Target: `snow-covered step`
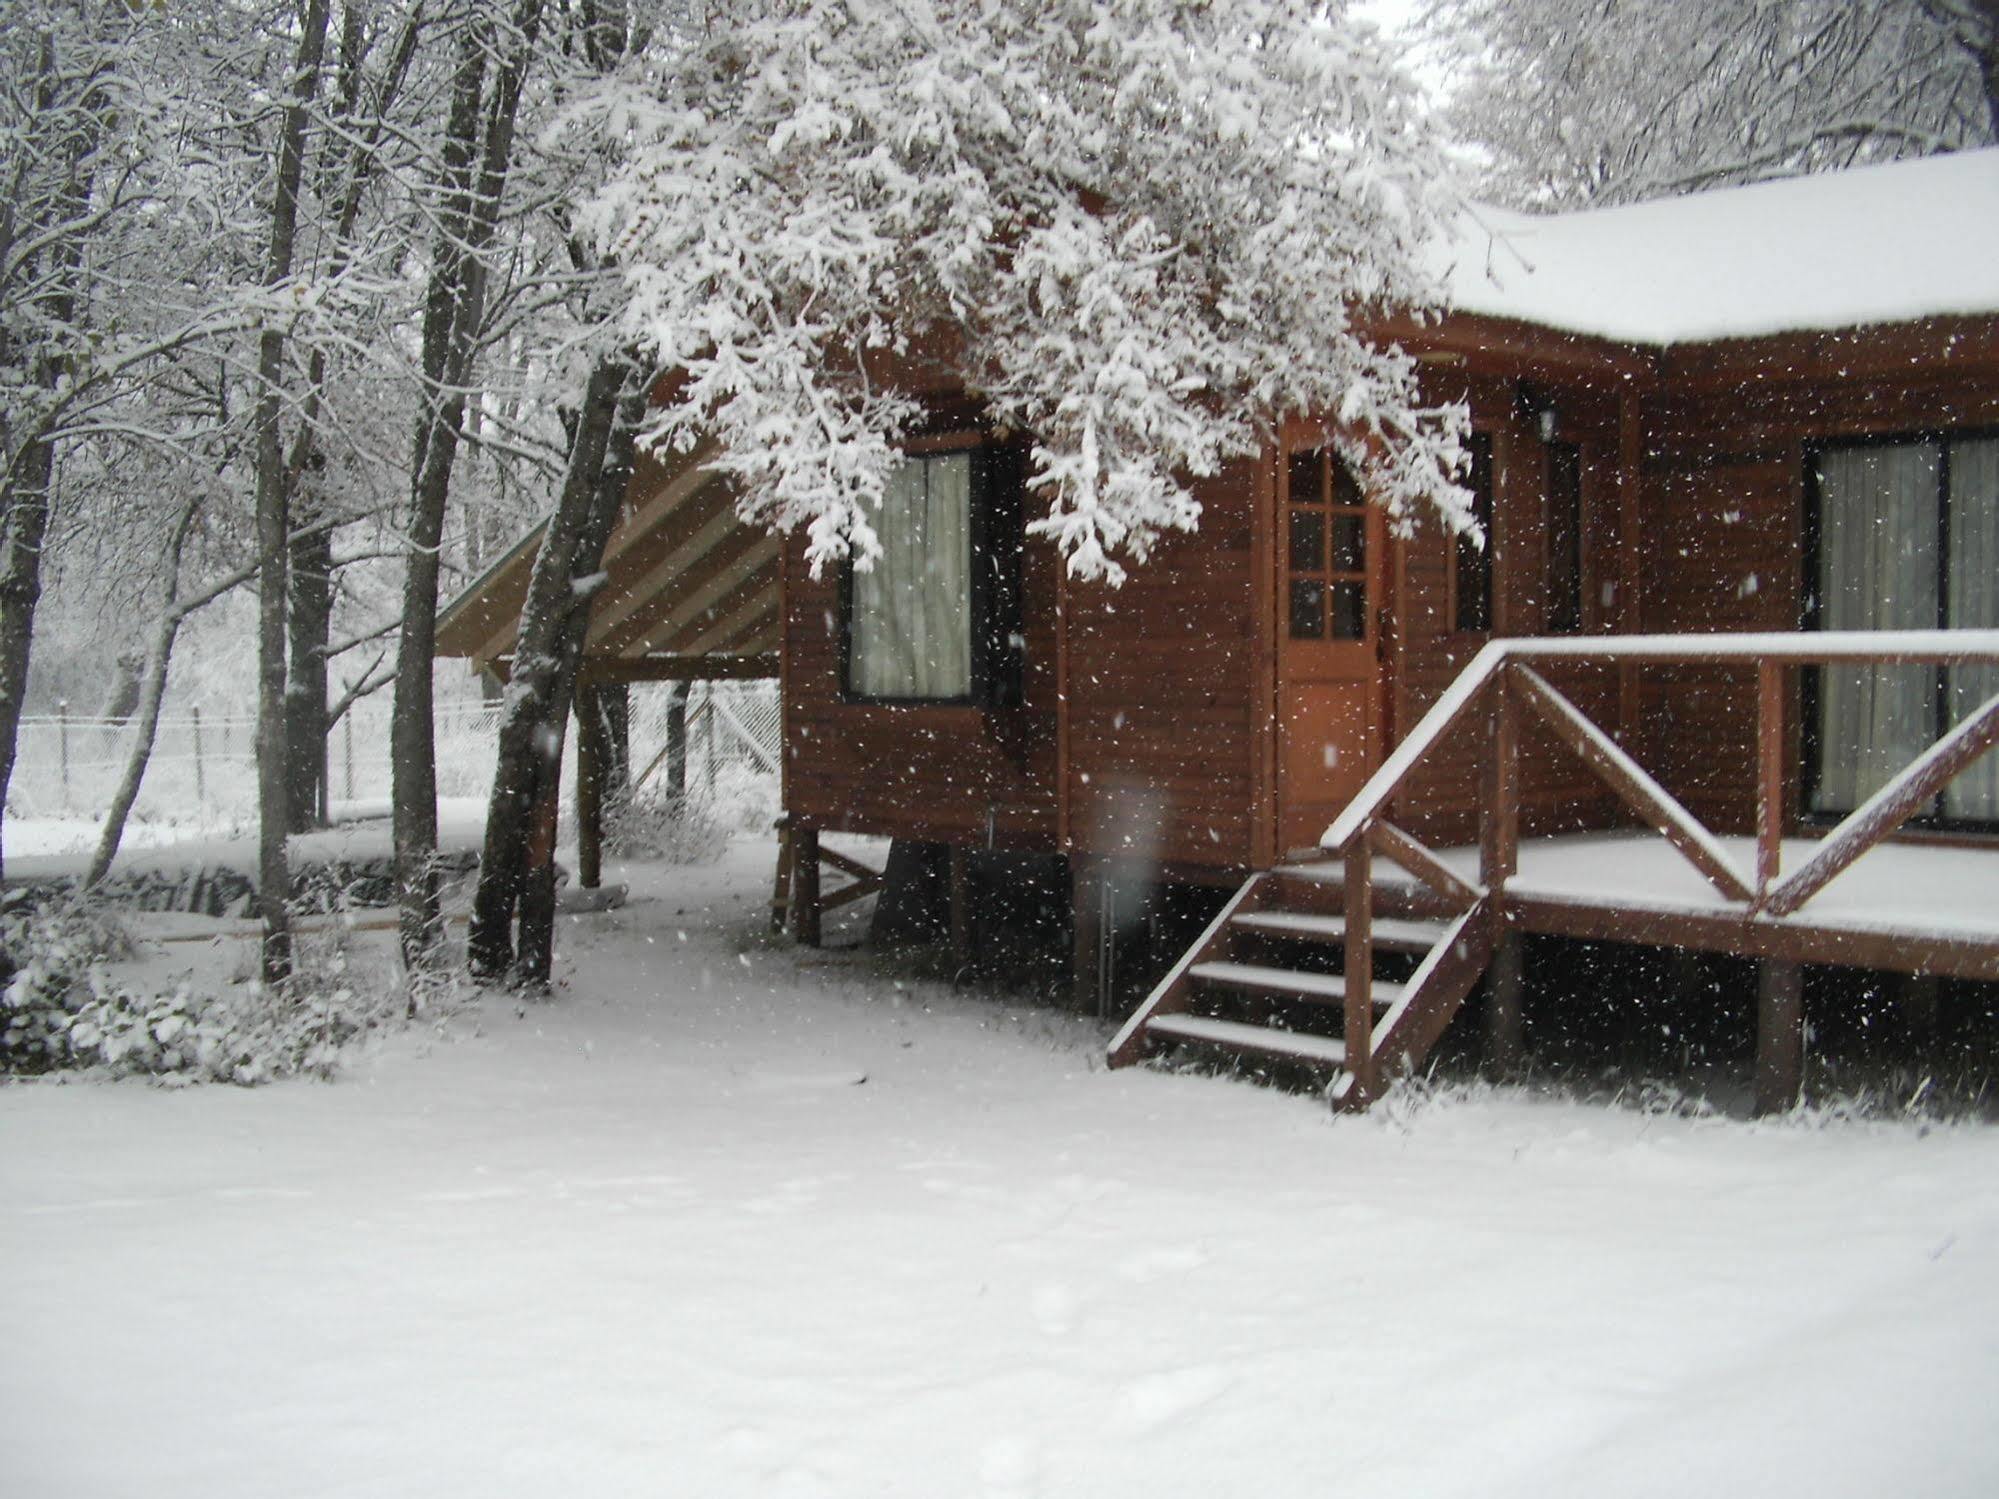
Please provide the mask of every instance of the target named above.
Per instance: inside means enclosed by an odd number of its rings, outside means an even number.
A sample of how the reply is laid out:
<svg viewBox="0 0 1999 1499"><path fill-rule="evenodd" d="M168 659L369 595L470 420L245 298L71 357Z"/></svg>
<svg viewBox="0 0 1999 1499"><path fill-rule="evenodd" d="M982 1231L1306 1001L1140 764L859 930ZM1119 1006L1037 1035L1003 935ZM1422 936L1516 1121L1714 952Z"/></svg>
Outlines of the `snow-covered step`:
<svg viewBox="0 0 1999 1499"><path fill-rule="evenodd" d="M1147 1024L1148 1033L1165 1039L1199 1043L1241 1051L1286 1057L1329 1066L1342 1066L1345 1061L1345 1047L1341 1041L1328 1037L1183 1014L1155 1015Z"/></svg>
<svg viewBox="0 0 1999 1499"><path fill-rule="evenodd" d="M1343 1001L1346 994L1345 977L1282 968L1223 961L1211 961L1193 965L1187 972L1191 978L1232 988L1283 996L1335 1002ZM1401 994L1403 985L1376 980L1372 985L1371 998L1375 1005L1385 1007Z"/></svg>
<svg viewBox="0 0 1999 1499"><path fill-rule="evenodd" d="M1346 924L1344 917L1288 912L1253 912L1236 914L1230 925L1265 935L1337 944L1345 940ZM1377 917L1371 922L1373 945L1392 950L1426 954L1450 928L1447 922L1405 918Z"/></svg>

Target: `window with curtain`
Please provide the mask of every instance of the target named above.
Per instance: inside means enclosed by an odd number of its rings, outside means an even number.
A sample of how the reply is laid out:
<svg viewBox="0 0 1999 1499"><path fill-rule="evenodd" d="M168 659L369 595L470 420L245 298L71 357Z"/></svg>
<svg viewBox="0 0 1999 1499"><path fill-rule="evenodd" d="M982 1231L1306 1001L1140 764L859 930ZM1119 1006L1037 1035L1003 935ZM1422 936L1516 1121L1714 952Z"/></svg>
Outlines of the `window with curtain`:
<svg viewBox="0 0 1999 1499"><path fill-rule="evenodd" d="M1812 590L1814 624L1825 629L1866 630L1999 627L1999 437L1917 439L1828 448L1816 453L1812 475L1817 505L1817 555ZM1917 666L1821 667L1812 722L1817 754L1807 805L1818 813L1850 811L1999 688L1999 672L1991 668ZM1989 757L1957 778L1926 816L1949 823L1999 823L1999 766Z"/></svg>
<svg viewBox="0 0 1999 1499"><path fill-rule="evenodd" d="M908 458L892 477L875 525L883 550L870 569L851 568L849 579L846 691L856 697L887 700L962 700L971 697L973 684L972 530L974 454L957 452Z"/></svg>

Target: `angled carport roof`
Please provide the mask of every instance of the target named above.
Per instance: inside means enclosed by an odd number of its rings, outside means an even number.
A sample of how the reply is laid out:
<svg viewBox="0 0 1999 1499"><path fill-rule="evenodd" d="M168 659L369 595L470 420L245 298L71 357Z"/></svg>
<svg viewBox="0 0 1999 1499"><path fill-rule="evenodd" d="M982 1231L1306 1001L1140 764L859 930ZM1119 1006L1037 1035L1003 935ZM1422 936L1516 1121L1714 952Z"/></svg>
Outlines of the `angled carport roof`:
<svg viewBox="0 0 1999 1499"><path fill-rule="evenodd" d="M692 680L777 676L780 633L779 541L736 517L733 485L707 466L711 448L657 462L641 458L604 555L605 583L594 597L582 665L584 676L599 681ZM505 677L510 669L521 611L545 522L520 539L439 614L436 654L470 659L476 667Z"/></svg>

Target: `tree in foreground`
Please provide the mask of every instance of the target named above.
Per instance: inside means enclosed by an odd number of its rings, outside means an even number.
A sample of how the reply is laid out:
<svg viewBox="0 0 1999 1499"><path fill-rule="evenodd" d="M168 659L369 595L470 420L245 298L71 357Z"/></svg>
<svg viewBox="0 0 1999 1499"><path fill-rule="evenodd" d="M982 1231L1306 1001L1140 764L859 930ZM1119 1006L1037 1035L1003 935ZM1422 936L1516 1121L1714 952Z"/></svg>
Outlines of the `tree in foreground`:
<svg viewBox="0 0 1999 1499"><path fill-rule="evenodd" d="M1459 76L1449 113L1456 130L1492 154L1489 191L1520 206L1557 208L1612 203L1989 144L1999 137L1999 0L1710 0L1698 5L1645 0L1432 0L1425 15L1428 32L1455 59Z"/></svg>
<svg viewBox="0 0 1999 1499"><path fill-rule="evenodd" d="M944 350L996 421L1034 434L1029 483L1044 508L1031 529L1054 540L1075 576L1117 581L1169 531L1193 529L1200 513L1188 483L1260 449L1285 413L1320 413L1374 495L1400 520L1429 505L1461 525L1462 412L1421 402L1411 357L1366 336L1373 315L1434 306L1419 250L1454 207L1450 181L1414 91L1370 31L1311 1L993 0L989 3L751 0L705 36L596 92L579 118L622 149L622 165L582 218L627 278L626 334L662 368L684 372L679 400L649 412L643 443L680 449L711 437L753 523L805 528L813 567L851 555L864 567L881 549L872 521L919 404L881 377L884 358Z"/></svg>

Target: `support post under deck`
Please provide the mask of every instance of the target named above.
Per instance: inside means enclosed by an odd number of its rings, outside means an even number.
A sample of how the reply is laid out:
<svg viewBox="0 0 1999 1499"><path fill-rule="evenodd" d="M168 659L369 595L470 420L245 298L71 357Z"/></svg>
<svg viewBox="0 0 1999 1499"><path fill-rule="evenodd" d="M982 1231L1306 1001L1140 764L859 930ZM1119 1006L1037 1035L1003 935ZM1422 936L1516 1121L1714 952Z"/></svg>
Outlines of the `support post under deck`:
<svg viewBox="0 0 1999 1499"><path fill-rule="evenodd" d="M791 895L793 931L796 941L802 946L817 947L821 942L821 921L820 866L817 829L794 824L791 829L792 875Z"/></svg>
<svg viewBox="0 0 1999 1499"><path fill-rule="evenodd" d="M1759 1116L1791 1109L1801 1094L1804 1054L1802 990L1803 968L1798 963L1767 959L1760 963L1755 1108Z"/></svg>
<svg viewBox="0 0 1999 1499"><path fill-rule="evenodd" d="M1523 1054L1524 939L1517 930L1507 927L1496 944L1488 971L1484 1013L1484 1046L1486 1067L1491 1074L1504 1078L1518 1072Z"/></svg>

